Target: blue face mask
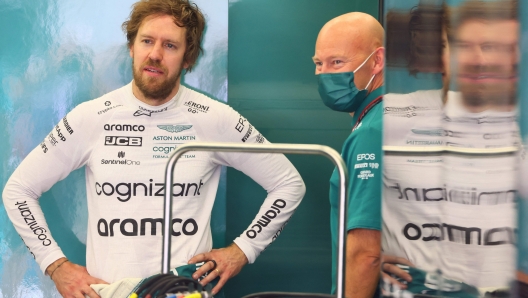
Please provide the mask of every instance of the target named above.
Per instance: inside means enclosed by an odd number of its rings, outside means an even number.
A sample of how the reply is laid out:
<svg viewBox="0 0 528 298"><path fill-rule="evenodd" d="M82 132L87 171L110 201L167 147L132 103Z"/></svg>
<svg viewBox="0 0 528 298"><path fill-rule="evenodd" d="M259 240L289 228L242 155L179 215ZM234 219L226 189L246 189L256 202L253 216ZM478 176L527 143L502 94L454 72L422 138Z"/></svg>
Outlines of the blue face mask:
<svg viewBox="0 0 528 298"><path fill-rule="evenodd" d="M354 82L354 73L358 71L376 51L372 52L358 68L352 72L332 73L318 74L318 91L325 105L335 111L349 112L355 112L362 102L366 97L368 93L368 88L375 76L374 74L364 89L359 91Z"/></svg>

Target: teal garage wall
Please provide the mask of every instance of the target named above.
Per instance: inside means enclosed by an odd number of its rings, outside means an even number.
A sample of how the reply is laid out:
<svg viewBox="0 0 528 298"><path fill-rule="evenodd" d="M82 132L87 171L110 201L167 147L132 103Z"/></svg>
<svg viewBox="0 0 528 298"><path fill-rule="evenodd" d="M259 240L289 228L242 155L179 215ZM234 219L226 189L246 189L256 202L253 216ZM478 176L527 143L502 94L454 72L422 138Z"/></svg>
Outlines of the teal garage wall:
<svg viewBox="0 0 528 298"><path fill-rule="evenodd" d="M377 17L378 10L377 1L327 0L299 0L295 1L273 0L258 1L246 0L229 0L229 35L228 72L229 76L228 103L243 115L272 143L304 143L329 145L340 152L342 144L351 130L351 119L348 114L331 111L323 105L318 94L314 65L311 58L314 54L315 42L320 28L329 20L339 15L353 11L364 11ZM239 275L226 284L226 297L240 297L246 294L264 291L287 291L329 293L331 284L331 252L329 218L329 178L333 169L331 162L324 157L288 155L306 182L307 193L302 203L278 239L251 265L246 266ZM231 241L246 228L254 217L266 193L262 188L236 170L227 169L227 241Z"/></svg>
<svg viewBox="0 0 528 298"><path fill-rule="evenodd" d="M0 137L2 141L0 148L0 184L2 189L10 175L21 161L68 111L81 102L98 97L131 81L131 62L126 45L126 39L120 28L122 22L128 17L133 0L47 0L43 1L23 0L0 0ZM80 264L85 264L85 248L87 213L85 194L84 169L79 169L42 196L41 203L53 235L69 259ZM59 297L50 279L42 274L10 222L0 200L0 279L0 297ZM228 1L195 0L205 14L208 24L204 41L205 55L201 57L192 73L184 76L185 84L202 91L219 100L227 101L227 19ZM225 174L219 193L213 224L215 245L223 246L225 237Z"/></svg>

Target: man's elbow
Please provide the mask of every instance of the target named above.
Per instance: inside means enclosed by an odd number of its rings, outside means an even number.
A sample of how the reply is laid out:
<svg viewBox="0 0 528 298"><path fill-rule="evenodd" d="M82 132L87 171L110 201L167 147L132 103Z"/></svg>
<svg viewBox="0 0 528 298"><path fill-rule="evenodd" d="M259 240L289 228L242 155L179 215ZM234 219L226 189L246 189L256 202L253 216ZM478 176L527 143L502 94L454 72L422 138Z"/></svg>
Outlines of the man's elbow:
<svg viewBox="0 0 528 298"><path fill-rule="evenodd" d="M306 192L306 186L301 176L297 173L296 175L291 177L287 183L289 187L289 192L294 196L300 201L304 196Z"/></svg>
<svg viewBox="0 0 528 298"><path fill-rule="evenodd" d="M380 231L364 229L359 229L355 230L349 231L347 239L347 262L349 259L352 263L359 264L365 269L374 268L372 269L379 268L381 264L381 241Z"/></svg>
<svg viewBox="0 0 528 298"><path fill-rule="evenodd" d="M362 266L366 269L370 270L371 269L376 270L380 270L379 269L381 265L381 253L370 252L368 253L364 253L366 254L360 256L358 260L358 263L362 264Z"/></svg>
<svg viewBox="0 0 528 298"><path fill-rule="evenodd" d="M302 198L303 198L306 192L306 186L303 180L300 178L298 189L298 194L302 200Z"/></svg>

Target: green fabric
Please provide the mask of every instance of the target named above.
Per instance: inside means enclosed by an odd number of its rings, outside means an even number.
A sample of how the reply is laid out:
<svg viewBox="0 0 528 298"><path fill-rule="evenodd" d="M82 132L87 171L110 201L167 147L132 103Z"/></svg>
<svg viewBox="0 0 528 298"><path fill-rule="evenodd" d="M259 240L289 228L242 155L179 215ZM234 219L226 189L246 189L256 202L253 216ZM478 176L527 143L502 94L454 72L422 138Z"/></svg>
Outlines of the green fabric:
<svg viewBox="0 0 528 298"><path fill-rule="evenodd" d="M382 147L382 126L383 104L378 102L364 117L361 122L345 141L341 154L347 166L349 175L348 191L347 231L359 228L366 229L381 230ZM336 292L337 245L339 194L339 174L335 168L330 180L331 229L332 245L332 293ZM354 126L361 113L367 105L383 94L383 88L380 87L369 94L353 116L352 126Z"/></svg>
<svg viewBox="0 0 528 298"><path fill-rule="evenodd" d="M416 268L405 266L399 266L404 270L408 272L412 277L412 281L408 283L405 292L416 294L427 295L431 297L447 297L470 298L475 298L479 297L479 292L477 288L464 283L444 278L439 282L441 278L438 274L432 273L427 273L427 272ZM391 289L385 289L386 292L392 292ZM401 282L406 282L393 276ZM402 293L400 292L393 296L398 296Z"/></svg>

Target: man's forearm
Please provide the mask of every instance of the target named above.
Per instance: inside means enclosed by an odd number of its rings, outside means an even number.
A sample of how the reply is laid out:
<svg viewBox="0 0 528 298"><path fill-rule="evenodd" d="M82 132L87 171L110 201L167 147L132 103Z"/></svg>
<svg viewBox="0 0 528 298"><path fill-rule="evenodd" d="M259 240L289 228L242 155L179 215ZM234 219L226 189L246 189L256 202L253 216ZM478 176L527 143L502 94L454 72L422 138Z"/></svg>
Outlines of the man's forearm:
<svg viewBox="0 0 528 298"><path fill-rule="evenodd" d="M261 208L248 228L238 237L234 241L245 254L248 259L249 263L253 263L256 258L260 253L264 249L277 238L288 221L300 203L305 193L305 184L297 171L284 155L269 154L262 157L255 155L243 164L237 166L236 168L250 177L268 191L268 195L262 204Z"/></svg>
<svg viewBox="0 0 528 298"><path fill-rule="evenodd" d="M50 232L38 200L30 195L31 191L24 187L24 184L19 177L19 173L15 172L6 185L3 192L3 198L4 206L8 215L16 230L35 259L43 272L54 262L59 259L64 257L64 255L53 238Z"/></svg>
<svg viewBox="0 0 528 298"><path fill-rule="evenodd" d="M364 229L355 229L348 232L347 239L346 277L345 296L352 298L372 298L375 293L380 273L381 257L381 248L380 231Z"/></svg>
<svg viewBox="0 0 528 298"><path fill-rule="evenodd" d="M378 257L364 256L360 256L351 260L347 260L347 265L345 296L351 298L361 297L370 298L374 296L378 283L380 272L380 261Z"/></svg>

